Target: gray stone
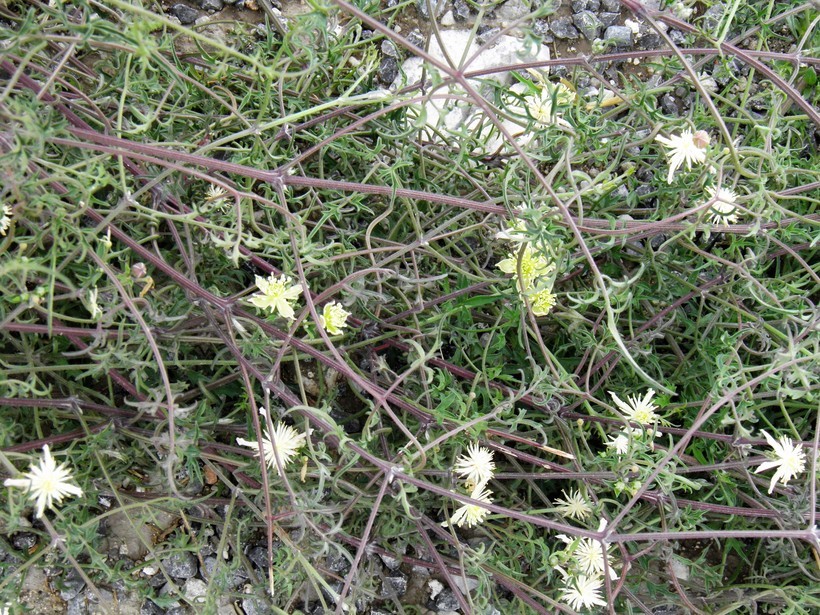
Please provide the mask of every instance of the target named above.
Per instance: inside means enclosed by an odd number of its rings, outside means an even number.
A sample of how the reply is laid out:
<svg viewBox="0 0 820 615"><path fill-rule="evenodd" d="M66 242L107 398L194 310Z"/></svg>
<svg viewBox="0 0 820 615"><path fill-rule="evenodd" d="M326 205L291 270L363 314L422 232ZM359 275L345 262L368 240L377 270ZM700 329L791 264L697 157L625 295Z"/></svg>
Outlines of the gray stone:
<svg viewBox="0 0 820 615"><path fill-rule="evenodd" d="M390 570L393 571L397 570L401 564L400 560L390 555L386 554L379 554L379 556L384 565Z"/></svg>
<svg viewBox="0 0 820 615"><path fill-rule="evenodd" d="M185 25L194 23L199 16L199 12L196 10L184 4L179 3L174 5L169 9L169 13L178 18L181 24Z"/></svg>
<svg viewBox="0 0 820 615"><path fill-rule="evenodd" d="M202 10L209 11L217 12L222 10L224 5L223 0L200 0L200 7Z"/></svg>
<svg viewBox="0 0 820 615"><path fill-rule="evenodd" d="M455 0L453 3L453 12L455 20L461 22L467 21L471 15L470 11L470 7L466 0Z"/></svg>
<svg viewBox="0 0 820 615"><path fill-rule="evenodd" d="M621 8L620 0L601 0L600 4L603 11L612 12L620 12Z"/></svg>
<svg viewBox="0 0 820 615"><path fill-rule="evenodd" d="M551 21L550 28L555 37L559 39L566 39L573 40L579 38L579 34L578 31L573 24L572 18L568 17L561 17Z"/></svg>
<svg viewBox="0 0 820 615"><path fill-rule="evenodd" d="M671 94L668 93L661 97L661 107L664 112L668 115L678 116L680 113L680 108L677 101Z"/></svg>
<svg viewBox="0 0 820 615"><path fill-rule="evenodd" d="M604 38L605 41L618 47L631 47L633 43L632 36L632 32L630 28L623 26L609 26L606 30Z"/></svg>
<svg viewBox="0 0 820 615"><path fill-rule="evenodd" d="M66 606L65 615L88 615L88 604L85 595L81 594L65 602Z"/></svg>
<svg viewBox="0 0 820 615"><path fill-rule="evenodd" d="M575 26L584 36L586 38L591 41L598 38L602 27L602 23L595 14L590 11L583 11L573 16L572 20Z"/></svg>
<svg viewBox="0 0 820 615"><path fill-rule="evenodd" d="M242 599L241 605L245 615L267 615L272 612L271 607L264 599L251 595L250 595Z"/></svg>
<svg viewBox="0 0 820 615"><path fill-rule="evenodd" d="M399 57L399 53L394 43L386 39L382 41L380 48L383 55L390 57L397 58Z"/></svg>
<svg viewBox="0 0 820 615"><path fill-rule="evenodd" d="M650 50L651 49L657 49L663 45L663 39L655 30L650 27L641 26L638 37L638 44L640 49Z"/></svg>
<svg viewBox="0 0 820 615"><path fill-rule="evenodd" d="M37 543L37 538L36 534L28 532L18 532L12 536L12 544L16 550L27 551L33 548Z"/></svg>
<svg viewBox="0 0 820 615"><path fill-rule="evenodd" d="M432 13L437 19L443 13L446 5L446 0L417 0L417 9L420 15L426 20L430 20L431 16L431 10L432 8Z"/></svg>
<svg viewBox="0 0 820 615"><path fill-rule="evenodd" d="M395 80L399 73L399 66L397 58L385 56L381 60L377 75L379 80L384 84L390 84Z"/></svg>
<svg viewBox="0 0 820 615"><path fill-rule="evenodd" d="M701 24L705 31L714 33L720 23L725 10L723 3L715 3L704 13Z"/></svg>
<svg viewBox="0 0 820 615"><path fill-rule="evenodd" d="M477 30L477 39L480 44L483 44L497 37L500 33L501 29L497 27L484 26L480 26Z"/></svg>
<svg viewBox="0 0 820 615"><path fill-rule="evenodd" d="M207 580L211 579L214 572L217 569L218 561L216 556L208 556L203 561L202 576Z"/></svg>
<svg viewBox="0 0 820 615"><path fill-rule="evenodd" d="M572 0L571 4L571 8L573 13L579 13L585 10L587 10L587 6L588 0Z"/></svg>
<svg viewBox="0 0 820 615"><path fill-rule="evenodd" d="M350 569L350 563L347 558L337 551L331 551L326 558L326 566L329 571L337 573L343 573Z"/></svg>
<svg viewBox="0 0 820 615"><path fill-rule="evenodd" d="M496 10L496 17L505 24L514 22L529 14L530 10L529 9L522 0L507 0L501 7Z"/></svg>
<svg viewBox="0 0 820 615"><path fill-rule="evenodd" d="M176 578L182 578L186 579L195 576L198 569L197 560L193 553L187 552L181 552L173 554L161 561L169 576Z"/></svg>
<svg viewBox="0 0 820 615"><path fill-rule="evenodd" d="M200 579L193 578L189 578L185 583L183 587L183 594L188 602L192 604L197 604L204 603L208 590L208 585Z"/></svg>
<svg viewBox="0 0 820 615"><path fill-rule="evenodd" d="M686 45L686 35L682 31L675 29L671 29L668 33L669 37L675 45L680 46Z"/></svg>
<svg viewBox="0 0 820 615"><path fill-rule="evenodd" d="M410 32L407 36L406 40L413 45L420 48L424 48L425 37L418 28Z"/></svg>
<svg viewBox="0 0 820 615"><path fill-rule="evenodd" d="M149 599L146 599L141 606L139 611L140 615L164 615L164 610L162 609Z"/></svg>
<svg viewBox="0 0 820 615"><path fill-rule="evenodd" d="M600 12L598 15L599 18L604 27L614 26L620 19L620 14L615 12ZM632 32L630 29L630 33Z"/></svg>
<svg viewBox="0 0 820 615"><path fill-rule="evenodd" d="M408 581L407 577L403 574L394 572L389 576L384 577L381 590L381 596L386 598L393 596L398 597L403 595L407 591Z"/></svg>
<svg viewBox="0 0 820 615"><path fill-rule="evenodd" d="M69 601L78 596L86 584L77 571L72 569L65 577L57 582L56 585L59 590L60 597L65 601Z"/></svg>
<svg viewBox="0 0 820 615"><path fill-rule="evenodd" d="M269 565L267 547L257 546L250 549L247 554L248 559L257 567L263 569L267 569Z"/></svg>
<svg viewBox="0 0 820 615"><path fill-rule="evenodd" d="M452 611L460 609L460 604L456 596L451 589L447 588L440 592L436 598L435 604L437 609L440 611Z"/></svg>

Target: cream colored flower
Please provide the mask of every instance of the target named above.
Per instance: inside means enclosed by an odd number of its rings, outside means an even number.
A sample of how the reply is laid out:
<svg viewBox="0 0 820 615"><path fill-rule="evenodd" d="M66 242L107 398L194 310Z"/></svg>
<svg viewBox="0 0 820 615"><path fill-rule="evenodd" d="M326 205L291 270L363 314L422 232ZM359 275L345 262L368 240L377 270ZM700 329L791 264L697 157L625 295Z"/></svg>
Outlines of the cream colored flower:
<svg viewBox="0 0 820 615"><path fill-rule="evenodd" d="M706 148L709 142L709 135L703 131L692 132L685 129L679 136L673 135L669 138L658 135L656 139L670 150L667 154L669 158L669 169L667 182L671 183L675 172L685 161L687 169L691 170L693 162L699 164L704 162L706 158Z"/></svg>
<svg viewBox="0 0 820 615"><path fill-rule="evenodd" d="M332 335L338 335L343 333L341 328L348 327L346 321L350 313L343 308L339 303L334 301L325 305L323 309L323 313L319 316L320 324L326 331Z"/></svg>
<svg viewBox="0 0 820 615"><path fill-rule="evenodd" d="M81 496L84 491L72 483L72 474L65 462L58 467L52 456L48 445L43 445L43 458L38 466L32 465L29 472L23 475L26 478L16 479L8 479L3 482L6 487L19 487L27 490L30 499L36 499L36 517L42 517L46 507L53 509L55 503L60 504L67 495Z"/></svg>
<svg viewBox="0 0 820 615"><path fill-rule="evenodd" d="M608 448L614 448L619 457L624 455L628 452L631 442L642 437L644 431L638 428L625 427L621 432L614 436L610 436L610 440L606 443ZM647 434L651 436L657 436L660 432L655 432L651 429L647 429Z"/></svg>
<svg viewBox="0 0 820 615"><path fill-rule="evenodd" d="M768 493L772 493L775 485L778 481L785 485L795 476L803 472L805 468L806 457L801 444L794 445L793 440L785 435L776 440L766 432L760 430L773 450L773 460L764 462L755 470L755 474L774 468L778 468L771 480Z"/></svg>
<svg viewBox="0 0 820 615"><path fill-rule="evenodd" d="M710 187L706 189L709 196L709 200L715 200L710 209L710 219L713 224L725 224L738 222L738 218L736 205L737 197L736 193L729 189L721 187L719 188Z"/></svg>
<svg viewBox="0 0 820 615"><path fill-rule="evenodd" d="M476 442L470 445L467 454L459 457L456 462L453 471L465 479L472 489L476 487L485 485L493 477L495 469L495 465L493 461L493 452L484 447L480 447Z"/></svg>
<svg viewBox="0 0 820 615"><path fill-rule="evenodd" d="M292 278L283 275L278 278L272 274L266 279L256 275L256 284L260 291L250 298L250 303L259 308L279 313L283 318L294 319L294 311L292 305L302 292L302 286L298 284L292 284Z"/></svg>
<svg viewBox="0 0 820 615"><path fill-rule="evenodd" d="M614 436L610 436L610 439L607 443L607 447L615 449L617 455L620 457L626 454L629 449L630 440L628 436L622 432Z"/></svg>
<svg viewBox="0 0 820 615"><path fill-rule="evenodd" d="M283 470L300 449L306 443L306 435L299 432L293 427L279 421L274 427L272 436L265 427L262 440L265 462L273 471L279 473L276 459L278 455ZM241 438L237 438L237 444L254 449L259 457L259 444L255 441L251 441ZM260 408L260 413L264 418L266 414L265 408Z"/></svg>
<svg viewBox="0 0 820 615"><path fill-rule="evenodd" d="M102 315L102 311L98 304L98 290L96 286L93 290L89 290L88 292L86 304L89 311L92 319L95 319Z"/></svg>
<svg viewBox="0 0 820 615"><path fill-rule="evenodd" d="M560 115L559 107L570 104L575 95L563 84L554 85L546 83L537 95L535 94L524 97L524 102L529 114L539 125L546 126L552 124L559 124L565 126L570 126Z"/></svg>
<svg viewBox="0 0 820 615"><path fill-rule="evenodd" d="M496 239L520 243L524 242L528 240L526 224L524 221L519 219L514 222L512 226L508 227L503 230L496 233L495 236Z"/></svg>
<svg viewBox="0 0 820 615"><path fill-rule="evenodd" d="M11 222L11 218L13 214L13 211L9 205L5 204L2 207L2 217L0 217L0 235L5 236Z"/></svg>
<svg viewBox="0 0 820 615"><path fill-rule="evenodd" d="M556 297L548 287L532 294L529 298L532 311L535 316L543 316L549 313L556 303Z"/></svg>
<svg viewBox="0 0 820 615"><path fill-rule="evenodd" d="M210 184L206 192L206 196L207 200L215 204L218 204L225 199L227 193L221 186L214 184Z"/></svg>
<svg viewBox="0 0 820 615"><path fill-rule="evenodd" d="M609 393L615 403L621 410L628 420L646 426L651 425L659 421L659 417L654 411L658 408L650 401L655 394L655 390L649 389L641 400L636 396L628 396L628 404L622 401L617 395L610 391Z"/></svg>
<svg viewBox="0 0 820 615"><path fill-rule="evenodd" d="M481 523L490 511L477 505L471 504L465 504L456 510L450 519L441 524L444 528L454 524L460 527L465 525L469 528ZM492 503L492 492L484 487L486 486L480 483L473 490L469 497L482 502Z"/></svg>
<svg viewBox="0 0 820 615"><path fill-rule="evenodd" d="M500 261L496 266L503 272L514 275L519 282L519 288L524 291L530 290L534 280L551 272L554 266L546 256L540 252L534 249L531 245L527 245L522 252L510 254L507 259ZM519 254L520 256L520 275L519 272Z"/></svg>
<svg viewBox="0 0 820 615"><path fill-rule="evenodd" d="M592 512L589 504L578 489L570 491L569 496L564 490L562 493L566 499L557 499L555 502L557 511L563 516L578 520L582 520L588 517Z"/></svg>
<svg viewBox="0 0 820 615"><path fill-rule="evenodd" d="M606 607L607 603L601 596L602 581L600 577L587 576L582 574L574 577L568 576L565 580L565 586L561 594L560 599L567 603L573 609L578 610L595 606Z"/></svg>

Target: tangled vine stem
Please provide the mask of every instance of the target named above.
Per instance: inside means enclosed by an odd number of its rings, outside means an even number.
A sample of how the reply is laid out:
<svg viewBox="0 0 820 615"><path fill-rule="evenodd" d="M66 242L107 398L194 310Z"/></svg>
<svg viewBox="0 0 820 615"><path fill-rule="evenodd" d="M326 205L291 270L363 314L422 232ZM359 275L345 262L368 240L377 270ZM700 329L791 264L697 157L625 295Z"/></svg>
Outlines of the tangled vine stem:
<svg viewBox="0 0 820 615"><path fill-rule="evenodd" d="M65 445L93 485L138 527L133 511L164 505L177 511L190 540L202 535L190 522L222 528L218 553L244 553L245 526L264 534L270 598L283 610L294 609L302 587L331 596L337 613L374 592L366 575L373 553L425 568L449 586L465 614L503 600L511 612L571 612L557 588L581 572L572 549L597 547L608 612L654 607L650 585L693 610L721 590L714 580L701 594L676 575L673 557L708 576L707 557L686 552L684 540L719 543L722 565L742 545L793 540L763 566L755 553L745 563L750 578L774 568L808 606L820 602L807 571L820 549L816 524L817 376L816 249L818 174L811 145L820 117L811 101L809 29L790 53L740 47L766 26L792 24L809 5L767 16L728 40L714 40L687 22L629 0L621 3L657 30L669 47L474 68L471 64L512 28L529 29L530 15L508 24L455 67L396 33L394 12L335 0L343 24L331 37L327 24L336 9L317 6L290 30L277 20L279 36L262 36L253 55L128 2L109 0L66 9L1 7L3 17L18 28L1 58L0 155L8 162L3 195L13 205L2 245L4 376L0 406L16 426L1 433L4 464L45 445ZM769 124L740 136L746 118L705 89L696 72L731 56L752 69L749 83L765 82L783 97L767 113ZM618 94L612 107L567 103L565 127L528 122L520 135L509 120L537 89L558 91L558 81L526 70L563 66L568 84L581 76ZM715 165L670 185L654 137L679 132L682 125L721 134L727 152L710 149ZM653 103L656 92L606 80L607 65L639 59L657 62L663 91L676 83L691 89L689 117L666 117ZM52 543L92 589L111 572L76 556L92 543L57 526L70 518L83 529L110 515L88 499L45 526ZM439 72L432 80L387 93L373 88L380 41L391 41ZM256 275L291 275L302 290L292 321L248 307ZM538 315L523 281L525 246L549 252L555 307ZM496 465L490 502L461 480L454 460L471 446L484 448ZM480 135L424 123L432 104L468 109L501 144L483 152ZM749 471L771 459L763 432L789 435L794 473L782 485ZM280 420L310 436L296 466L264 452ZM656 423L644 425L613 399L642 395L649 384L657 390ZM712 219L719 198L701 193L722 184L739 192L735 219ZM342 334L325 329L323 308L332 302L349 313ZM345 554L348 567L341 575L317 563L332 550ZM126 472L164 472L141 493ZM661 23L691 36L686 47L674 45ZM468 509L477 527L461 528L451 511ZM299 570L292 587L272 570ZM495 265L515 261L515 283ZM781 149L769 137L776 128L789 139ZM460 591L466 576L480 583L475 592ZM146 544L148 555L165 567L157 546ZM511 87L496 80L511 72L520 82ZM789 64L794 76L783 78L778 63ZM495 239L500 230L526 239ZM203 47L180 55L187 41Z"/></svg>

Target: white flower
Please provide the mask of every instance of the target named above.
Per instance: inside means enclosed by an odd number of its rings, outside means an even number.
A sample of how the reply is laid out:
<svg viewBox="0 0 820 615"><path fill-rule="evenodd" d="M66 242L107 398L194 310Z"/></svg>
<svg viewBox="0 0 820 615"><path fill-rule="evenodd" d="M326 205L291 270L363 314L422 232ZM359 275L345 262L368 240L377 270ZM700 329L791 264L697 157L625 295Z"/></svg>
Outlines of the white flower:
<svg viewBox="0 0 820 615"><path fill-rule="evenodd" d="M36 499L37 517L42 517L46 507L54 509L55 501L58 505L67 495L81 496L84 492L79 487L71 483L72 479L71 471L67 467L67 462L57 466L50 452L48 444L43 446L43 458L38 466L32 465L29 472L23 475L26 478L18 479L8 479L3 482L6 487L19 487L27 490L31 499Z"/></svg>
<svg viewBox="0 0 820 615"><path fill-rule="evenodd" d="M709 196L709 200L715 200L710 209L710 219L713 224L724 224L737 222L738 218L736 205L737 197L736 193L729 189L721 187L716 189L714 187L710 187L706 189Z"/></svg>
<svg viewBox="0 0 820 615"><path fill-rule="evenodd" d="M216 204L218 204L225 199L226 195L225 190L221 186L214 184L210 184L206 192L206 199Z"/></svg>
<svg viewBox="0 0 820 615"><path fill-rule="evenodd" d="M503 272L514 275L519 280L519 288L524 291L530 290L534 280L551 272L554 266L545 255L528 244L524 249L522 253L510 254L507 259L500 261L496 266ZM520 270L519 267L519 254L520 254Z"/></svg>
<svg viewBox="0 0 820 615"><path fill-rule="evenodd" d="M580 490L570 490L569 496L563 489L562 492L566 499L557 499L555 502L556 508L561 515L578 520L583 520L591 514L591 509L587 501L580 492Z"/></svg>
<svg viewBox="0 0 820 615"><path fill-rule="evenodd" d="M602 542L589 538L581 538L578 543L573 552L573 558L581 571L587 574L600 576L604 574L604 554ZM617 576L609 560L607 569L608 569L610 578L614 580Z"/></svg>
<svg viewBox="0 0 820 615"><path fill-rule="evenodd" d="M772 494L775 484L779 481L785 485L795 476L804 471L806 458L801 444L794 445L792 439L786 436L780 436L779 440L776 440L766 432L760 430L773 450L775 459L764 462L755 470L756 474L772 468L778 468L771 480L768 493Z"/></svg>
<svg viewBox="0 0 820 615"><path fill-rule="evenodd" d="M488 515L490 511L477 505L471 504L465 504L456 510L450 519L441 524L444 528L454 524L462 527L465 525L469 528L482 522L484 518ZM484 487L486 486L480 483L473 490L469 497L482 502L492 503L492 492Z"/></svg>
<svg viewBox="0 0 820 615"><path fill-rule="evenodd" d="M306 437L304 433L300 433L294 428L279 421L274 427L272 437L266 428L262 441L265 461L272 470L278 473L276 458L278 456L283 470L291 459L305 443ZM237 444L255 449L257 458L259 455L259 444L255 441L249 441L242 438L237 438ZM265 408L260 408L260 413L264 418L266 414Z"/></svg>
<svg viewBox="0 0 820 615"><path fill-rule="evenodd" d="M350 313L343 308L339 303L334 301L325 305L323 309L323 313L319 316L320 324L326 331L332 335L338 335L342 333L342 328L347 327L346 321Z"/></svg>
<svg viewBox="0 0 820 615"><path fill-rule="evenodd" d="M561 594L560 598L575 610L579 610L583 608L590 608L594 606L607 606L607 602L602 598L601 594L602 580L598 577L592 577L585 575L579 575L574 578L570 576L565 579L565 586Z"/></svg>
<svg viewBox="0 0 820 615"><path fill-rule="evenodd" d="M98 304L98 290L96 286L94 289L88 291L87 306L90 313L92 319L96 319L97 317L102 315L102 311Z"/></svg>
<svg viewBox="0 0 820 615"><path fill-rule="evenodd" d="M530 116L539 124L543 126L549 125L554 123L564 126L571 126L567 122L560 117L557 107L567 105L571 103L574 96L571 90L562 84L558 84L554 85L545 83L539 94L524 96L524 102Z"/></svg>
<svg viewBox="0 0 820 615"><path fill-rule="evenodd" d="M556 297L549 288L545 288L533 293L529 296L530 304L532 311L535 316L542 316L547 315L556 304Z"/></svg>
<svg viewBox="0 0 820 615"><path fill-rule="evenodd" d="M292 278L283 275L278 279L272 274L266 279L256 275L256 284L260 291L250 298L250 303L257 307L279 313L283 318L294 319L294 311L291 303L295 301L302 292L302 286L298 284L292 284Z"/></svg>
<svg viewBox="0 0 820 615"><path fill-rule="evenodd" d="M500 240L504 240L519 243L524 242L528 240L526 225L524 221L519 219L514 222L512 226L508 227L503 230L496 233L495 238Z"/></svg>
<svg viewBox="0 0 820 615"><path fill-rule="evenodd" d="M615 403L625 415L628 420L646 426L656 423L660 418L654 411L658 408L650 401L656 392L650 388L641 400L636 396L630 396L627 398L629 402L628 404L624 402L614 393L610 391L609 393Z"/></svg>
<svg viewBox="0 0 820 615"><path fill-rule="evenodd" d="M469 447L467 455L463 455L458 458L454 467L454 472L465 478L472 488L485 485L493 476L495 469L495 465L493 461L493 452L486 448L478 446L476 442Z"/></svg>
<svg viewBox="0 0 820 615"><path fill-rule="evenodd" d="M10 225L13 212L10 206L5 203L2 207L2 217L0 217L0 235L5 236L6 232Z"/></svg>
<svg viewBox="0 0 820 615"><path fill-rule="evenodd" d="M618 457L625 455L629 449L630 440L628 436L622 432L613 437L610 435L610 441L606 443L608 448L614 448Z"/></svg>
<svg viewBox="0 0 820 615"><path fill-rule="evenodd" d="M655 139L671 150L667 154L669 158L669 169L667 182L671 183L675 172L685 162L688 170L692 168L692 163L704 163L706 156L705 148L709 145L709 135L703 131L692 132L686 129L678 136L672 135L670 139L659 135Z"/></svg>
<svg viewBox="0 0 820 615"><path fill-rule="evenodd" d="M630 443L634 439L639 438L643 435L643 431L638 428L625 427L623 431L618 433L616 436L610 436L610 440L607 444L607 447L615 449L616 453L619 457L624 455L628 452ZM653 434L653 430L650 429L646 431L650 435L659 435L658 431Z"/></svg>

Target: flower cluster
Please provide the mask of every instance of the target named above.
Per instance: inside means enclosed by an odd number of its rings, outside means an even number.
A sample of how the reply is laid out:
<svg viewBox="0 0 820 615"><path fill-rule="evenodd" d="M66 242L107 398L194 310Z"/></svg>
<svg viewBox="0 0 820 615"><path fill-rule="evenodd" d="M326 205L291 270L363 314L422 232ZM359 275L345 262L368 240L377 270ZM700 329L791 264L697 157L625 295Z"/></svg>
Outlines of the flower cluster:
<svg viewBox="0 0 820 615"><path fill-rule="evenodd" d="M295 319L294 304L303 291L302 285L293 283L292 279L284 274L277 278L273 273L267 279L256 275L256 285L260 290L250 298L250 303L258 308L268 310L290 320ZM343 333L342 329L348 326L347 319L350 315L338 302L334 301L325 305L319 319L321 327L332 335L339 335Z"/></svg>
<svg viewBox="0 0 820 615"><path fill-rule="evenodd" d="M470 493L470 497L476 500L487 503L492 503L492 492L487 488L487 484L494 474L495 470L495 464L493 460L493 453L488 449L473 443L468 449L467 454L458 457L453 471L465 480L464 486ZM442 526L447 527L452 525L472 527L482 522L489 512L486 508L473 504L465 504L456 510L448 520L442 523Z"/></svg>
<svg viewBox="0 0 820 615"><path fill-rule="evenodd" d="M577 610L607 605L601 593L606 573L612 581L618 578L612 564L610 550L600 541L590 538L570 538L565 535L557 535L558 539L566 545L564 549L553 554L554 567L562 576L564 585L559 598ZM598 530L600 532L606 528L606 519L601 519Z"/></svg>
<svg viewBox="0 0 820 615"><path fill-rule="evenodd" d="M55 503L59 504L67 495L81 496L83 493L82 489L72 483L73 479L72 474L65 463L58 466L52 456L48 445L43 446L43 458L38 466L32 465L28 473L23 474L24 478L14 479L8 479L3 482L6 487L15 487L25 489L28 493L29 498L36 500L36 516L39 518L43 516L46 507L55 509Z"/></svg>
<svg viewBox="0 0 820 615"><path fill-rule="evenodd" d="M526 296L534 315L541 316L548 314L555 304L556 300L552 290L554 282L555 265L549 257L528 243L521 240L521 229L518 224L507 231L498 234L498 236L523 245L518 252L510 253L507 258L500 261L497 266L502 272L510 274L516 279L518 289L521 294Z"/></svg>
<svg viewBox="0 0 820 615"><path fill-rule="evenodd" d="M265 428L262 443L264 459L268 467L278 474L277 455L283 470L307 440L305 434L299 432L293 427L278 421L272 432ZM259 444L255 441L251 441L241 438L237 438L237 444L254 449L259 457ZM265 408L260 407L259 414L264 418L268 417Z"/></svg>

